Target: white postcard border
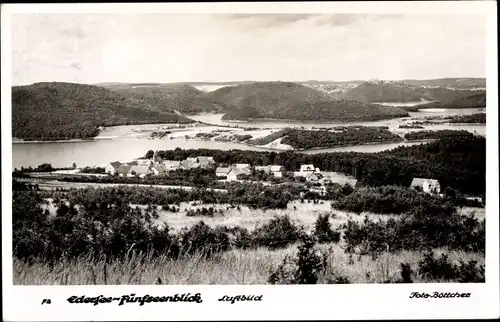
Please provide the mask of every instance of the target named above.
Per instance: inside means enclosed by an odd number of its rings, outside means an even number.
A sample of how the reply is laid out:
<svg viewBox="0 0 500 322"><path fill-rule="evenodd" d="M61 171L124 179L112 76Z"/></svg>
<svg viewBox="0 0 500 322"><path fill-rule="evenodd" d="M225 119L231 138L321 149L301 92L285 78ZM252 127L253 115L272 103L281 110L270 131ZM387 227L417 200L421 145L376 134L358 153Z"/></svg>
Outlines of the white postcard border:
<svg viewBox="0 0 500 322"><path fill-rule="evenodd" d="M499 316L499 257L498 158L498 65L496 3L492 1L437 2L420 2L271 3L159 4L46 4L2 5L2 12L2 171L2 207L3 295L4 319L8 321L127 320L177 320L280 319L367 319L494 318ZM197 285L127 286L12 286L11 175L12 171L10 89L11 78L10 25L12 13L30 13L213 13L401 13L428 14L435 13L458 14L485 14L488 20L487 51L487 139L487 207L486 283L478 284L364 284L339 285L245 286L241 285L221 286ZM202 303L147 303L143 306L133 303L118 306L117 302L93 306L89 304L70 304L65 300L72 295L99 296L120 296L131 293L142 295L162 296L186 293L201 293ZM448 292L471 293L471 297L462 299L409 299L411 292ZM217 301L222 295L263 294L262 302L242 302L233 304ZM51 305L41 305L42 299L51 299Z"/></svg>

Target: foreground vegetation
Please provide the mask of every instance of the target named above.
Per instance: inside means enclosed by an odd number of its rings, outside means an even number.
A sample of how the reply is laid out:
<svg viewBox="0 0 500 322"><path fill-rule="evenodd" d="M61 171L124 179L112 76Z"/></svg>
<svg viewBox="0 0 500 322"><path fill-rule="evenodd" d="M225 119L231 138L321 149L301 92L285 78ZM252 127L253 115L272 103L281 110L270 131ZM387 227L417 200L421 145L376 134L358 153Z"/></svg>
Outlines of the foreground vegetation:
<svg viewBox="0 0 500 322"><path fill-rule="evenodd" d="M304 218L314 216L308 226L291 219L287 201L283 215L276 215L249 228L228 223L225 210L214 211L213 206L180 212L179 200L197 200L202 204L222 202L219 198L231 201L230 197L204 191L159 191L153 196L154 189L96 189L61 191L35 191L31 186L16 185L13 197L13 243L15 283L55 284L174 283L344 283L369 282L454 281L468 282L484 280L484 221L471 215L465 216L450 206L424 203L416 204L408 211L398 216L386 214L387 219L380 217L346 217L335 210L315 215L310 211L303 213ZM194 219L191 226L172 227L168 221L162 222L156 205L160 204L172 219L184 215ZM446 258L435 259L421 250L434 249L453 255L451 262ZM344 189L335 197L339 200L358 192ZM250 202L247 209L269 209L267 203L257 204ZM232 194L241 205L248 196L241 191ZM51 213L45 205L50 197L56 206L55 213ZM132 203L151 205L145 208L131 207ZM441 276L443 270L438 267L445 267L446 276ZM237 206L234 211L246 211ZM177 274L182 267L185 273Z"/></svg>

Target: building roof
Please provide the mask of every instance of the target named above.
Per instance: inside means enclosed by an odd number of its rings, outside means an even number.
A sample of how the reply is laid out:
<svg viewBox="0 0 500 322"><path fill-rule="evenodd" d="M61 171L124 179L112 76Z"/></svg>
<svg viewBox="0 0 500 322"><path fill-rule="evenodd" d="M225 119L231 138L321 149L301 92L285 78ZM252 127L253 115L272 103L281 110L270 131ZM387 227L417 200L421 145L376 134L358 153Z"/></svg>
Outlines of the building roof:
<svg viewBox="0 0 500 322"><path fill-rule="evenodd" d="M243 174L249 174L248 171L245 171L246 169L239 168L235 167L236 168L232 168L230 173L231 175L235 175L237 176Z"/></svg>
<svg viewBox="0 0 500 322"><path fill-rule="evenodd" d="M216 169L216 173L221 174L228 174L231 170L231 168L227 167L219 167Z"/></svg>
<svg viewBox="0 0 500 322"><path fill-rule="evenodd" d="M198 158L196 157L187 157L185 161L196 163L194 162L198 162Z"/></svg>
<svg viewBox="0 0 500 322"><path fill-rule="evenodd" d="M233 167L236 168L250 168L250 164L246 163L236 163L238 164L234 164Z"/></svg>
<svg viewBox="0 0 500 322"><path fill-rule="evenodd" d="M153 168L157 170L160 173L164 173L168 172L168 168L163 164L156 164Z"/></svg>
<svg viewBox="0 0 500 322"><path fill-rule="evenodd" d="M439 183L438 180L434 179L422 178L414 178L412 181L411 186L422 186L427 182L431 188L433 188L440 184Z"/></svg>
<svg viewBox="0 0 500 322"><path fill-rule="evenodd" d="M138 165L136 166L131 166L129 173L135 172L137 174L148 174L150 169L148 166L144 166Z"/></svg>
<svg viewBox="0 0 500 322"><path fill-rule="evenodd" d="M191 169L199 167L199 163L198 163L196 158L187 158L187 159L181 162L182 167L184 167L186 169Z"/></svg>
<svg viewBox="0 0 500 322"><path fill-rule="evenodd" d="M122 162L116 161L112 162L108 164L111 165L113 168L118 169L120 167L121 163Z"/></svg>
<svg viewBox="0 0 500 322"><path fill-rule="evenodd" d="M119 174L127 174L132 166L130 165L124 164L120 166L119 166L118 170L117 170Z"/></svg>
<svg viewBox="0 0 500 322"><path fill-rule="evenodd" d="M300 172L315 171L315 169L314 165L310 164L304 164L306 165L301 165L300 168Z"/></svg>
<svg viewBox="0 0 500 322"><path fill-rule="evenodd" d="M181 161L171 160L165 160L161 163L167 167L180 167L181 165Z"/></svg>
<svg viewBox="0 0 500 322"><path fill-rule="evenodd" d="M213 157L205 156L199 156L197 157L199 162L208 162L213 163L214 161Z"/></svg>

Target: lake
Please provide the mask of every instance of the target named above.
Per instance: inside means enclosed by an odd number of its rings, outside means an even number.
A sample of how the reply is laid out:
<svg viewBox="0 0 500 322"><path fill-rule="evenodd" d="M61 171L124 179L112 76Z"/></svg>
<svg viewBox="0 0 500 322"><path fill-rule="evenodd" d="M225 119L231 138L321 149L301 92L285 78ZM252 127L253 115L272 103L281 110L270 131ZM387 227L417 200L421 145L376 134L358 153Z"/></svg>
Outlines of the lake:
<svg viewBox="0 0 500 322"><path fill-rule="evenodd" d="M71 166L74 162L79 166L95 165L102 166L113 160L126 161L131 160L144 155L150 149L154 150L158 149L169 150L178 148L185 149L213 149L228 150L235 149L261 151L273 151L269 149L261 148L238 143L185 139L184 135L192 135L201 131L209 132L218 126L207 126L173 130L175 139L148 139L151 131L160 129L164 126L171 126L171 124L159 124L149 125L137 125L121 126L106 128L95 140L63 142L21 142L12 144L12 167L16 168L41 165L43 163L50 163L56 167L62 167ZM398 126L407 122L412 118L422 118L428 116L442 116L479 113L481 109L461 109L457 110L434 111L430 110L409 113L410 117L370 122L337 123L265 122L230 122L222 120L222 114L207 114L192 116L195 120L217 125L263 128L303 127L308 128L331 127L345 125L387 126L394 132L402 135L410 131L419 131L414 129L399 129ZM419 144L422 142L402 142L398 143L388 143L303 151L305 153L313 153L342 151L377 152L403 145ZM480 135L485 135L485 125L475 124L437 124L424 127L431 130L448 129L464 129Z"/></svg>

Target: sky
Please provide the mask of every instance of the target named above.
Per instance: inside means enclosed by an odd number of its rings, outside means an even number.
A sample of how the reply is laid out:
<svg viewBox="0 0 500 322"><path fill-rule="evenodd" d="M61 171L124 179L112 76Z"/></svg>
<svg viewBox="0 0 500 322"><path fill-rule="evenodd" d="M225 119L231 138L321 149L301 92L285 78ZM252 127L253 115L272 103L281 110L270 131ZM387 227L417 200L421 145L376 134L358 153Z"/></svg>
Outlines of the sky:
<svg viewBox="0 0 500 322"><path fill-rule="evenodd" d="M480 15L447 15L429 14L425 15L335 14L321 15L295 14L115 14L17 14L12 16L12 66L13 86L45 81L58 81L94 84L104 82L172 82L233 81L254 80L258 81L355 80L382 79L386 80L439 78L444 77L486 77L486 18Z"/></svg>

